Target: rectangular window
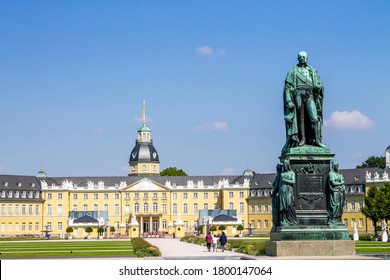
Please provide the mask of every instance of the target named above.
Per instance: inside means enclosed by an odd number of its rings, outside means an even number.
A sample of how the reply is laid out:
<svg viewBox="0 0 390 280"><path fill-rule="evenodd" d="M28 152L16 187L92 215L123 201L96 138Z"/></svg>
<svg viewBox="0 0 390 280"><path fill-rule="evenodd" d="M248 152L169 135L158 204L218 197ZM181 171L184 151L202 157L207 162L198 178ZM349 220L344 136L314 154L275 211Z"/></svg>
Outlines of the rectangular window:
<svg viewBox="0 0 390 280"><path fill-rule="evenodd" d="M143 193L143 198L146 199L148 198L148 193Z"/></svg>
<svg viewBox="0 0 390 280"><path fill-rule="evenodd" d="M164 220L162 222L162 227L164 230L167 229L167 222L168 221Z"/></svg>
<svg viewBox="0 0 390 280"><path fill-rule="evenodd" d="M11 215L13 214L13 210L12 212L13 208L13 206L14 205L10 204L8 206L8 214Z"/></svg>
<svg viewBox="0 0 390 280"><path fill-rule="evenodd" d="M115 200L119 200L119 193L115 193L115 197L114 195L115 199Z"/></svg>
<svg viewBox="0 0 390 280"><path fill-rule="evenodd" d="M239 197L242 198L244 197L244 192L242 191L239 192Z"/></svg>
<svg viewBox="0 0 390 280"><path fill-rule="evenodd" d="M363 228L364 224L364 222L363 218L359 218L359 227L362 228Z"/></svg>
<svg viewBox="0 0 390 280"><path fill-rule="evenodd" d="M35 209L36 207L36 215L40 215L40 206L38 205L36 205Z"/></svg>
<svg viewBox="0 0 390 280"><path fill-rule="evenodd" d="M104 200L108 200L109 198L109 194L105 193L104 196Z"/></svg>
<svg viewBox="0 0 390 280"><path fill-rule="evenodd" d="M358 201L359 207L358 205L359 209L357 210L361 211L363 207L363 200L359 200L359 203Z"/></svg>
<svg viewBox="0 0 390 280"><path fill-rule="evenodd" d="M183 199L187 199L188 197L188 193L183 193Z"/></svg>
<svg viewBox="0 0 390 280"><path fill-rule="evenodd" d="M5 222L2 222L1 225L1 232L5 232Z"/></svg>
<svg viewBox="0 0 390 280"><path fill-rule="evenodd" d="M31 222L29 222L28 227L28 231L30 231L31 232L33 228L33 223Z"/></svg>
<svg viewBox="0 0 390 280"><path fill-rule="evenodd" d="M63 194L62 193L58 193L58 200L62 200L63 198Z"/></svg>
<svg viewBox="0 0 390 280"><path fill-rule="evenodd" d="M36 222L35 225L35 231L38 231L39 229L39 222Z"/></svg>
<svg viewBox="0 0 390 280"><path fill-rule="evenodd" d="M47 195L47 199L50 200L52 199L52 193L48 193Z"/></svg>
<svg viewBox="0 0 390 280"><path fill-rule="evenodd" d="M188 205L185 203L183 206L183 211L186 215L188 212Z"/></svg>
<svg viewBox="0 0 390 280"><path fill-rule="evenodd" d="M158 194L157 193L153 193L153 199L157 199L158 198Z"/></svg>
<svg viewBox="0 0 390 280"><path fill-rule="evenodd" d="M164 204L162 204L162 211L165 215L167 212L167 206L164 202Z"/></svg>
<svg viewBox="0 0 390 280"><path fill-rule="evenodd" d="M7 205L3 204L1 206L1 215L6 215L6 206Z"/></svg>
<svg viewBox="0 0 390 280"><path fill-rule="evenodd" d="M257 212L260 213L261 213L261 203L258 203L257 206Z"/></svg>
<svg viewBox="0 0 390 280"><path fill-rule="evenodd" d="M253 203L251 203L251 213L254 213L255 211L255 204Z"/></svg>
<svg viewBox="0 0 390 280"><path fill-rule="evenodd" d="M25 232L26 230L26 223L24 222L22 222L22 232Z"/></svg>
<svg viewBox="0 0 390 280"><path fill-rule="evenodd" d="M219 203L214 203L214 207L215 211L217 209L219 209L218 204Z"/></svg>
<svg viewBox="0 0 390 280"><path fill-rule="evenodd" d="M62 223L63 222L58 222L58 231L62 231L63 228Z"/></svg>
<svg viewBox="0 0 390 280"><path fill-rule="evenodd" d="M218 198L218 193L216 193L218 192L214 193L214 198Z"/></svg>
<svg viewBox="0 0 390 280"><path fill-rule="evenodd" d="M172 212L173 214L177 214L177 204L173 204L172 208Z"/></svg>
<svg viewBox="0 0 390 280"><path fill-rule="evenodd" d="M134 193L134 197L135 199L139 199L139 193Z"/></svg>
<svg viewBox="0 0 390 280"><path fill-rule="evenodd" d="M84 200L88 200L88 194L83 194L83 198Z"/></svg>
<svg viewBox="0 0 390 280"><path fill-rule="evenodd" d="M10 221L8 224L8 232L12 232L12 224Z"/></svg>
<svg viewBox="0 0 390 280"><path fill-rule="evenodd" d="M162 194L162 198L165 199L167 198L167 195L164 191Z"/></svg>
<svg viewBox="0 0 390 280"><path fill-rule="evenodd" d="M52 223L50 222L47 223L47 228L48 230L52 230Z"/></svg>
<svg viewBox="0 0 390 280"><path fill-rule="evenodd" d="M234 210L234 203L230 202L229 205L229 210Z"/></svg>
<svg viewBox="0 0 390 280"><path fill-rule="evenodd" d="M351 203L351 211L355 211L355 200L351 200L350 205Z"/></svg>
<svg viewBox="0 0 390 280"><path fill-rule="evenodd" d="M127 192L125 194L125 199L130 199L130 194L131 193Z"/></svg>
<svg viewBox="0 0 390 280"><path fill-rule="evenodd" d="M99 195L98 194L94 194L94 200L98 200L99 199Z"/></svg>
<svg viewBox="0 0 390 280"><path fill-rule="evenodd" d="M29 207L29 215L33 215L33 205L29 205L28 209Z"/></svg>
<svg viewBox="0 0 390 280"><path fill-rule="evenodd" d="M269 212L269 208L268 203L265 203L264 206L266 214L267 213Z"/></svg>
<svg viewBox="0 0 390 280"><path fill-rule="evenodd" d="M16 215L20 215L20 208L19 204L16 204L15 207L15 213Z"/></svg>
<svg viewBox="0 0 390 280"><path fill-rule="evenodd" d="M19 230L19 224L17 221L15 224L15 232L18 232Z"/></svg>
<svg viewBox="0 0 390 280"><path fill-rule="evenodd" d="M173 199L177 199L177 193L172 193L172 197Z"/></svg>
<svg viewBox="0 0 390 280"><path fill-rule="evenodd" d="M204 199L208 199L208 193L206 191L203 195Z"/></svg>
<svg viewBox="0 0 390 280"><path fill-rule="evenodd" d="M188 229L188 221L184 221L184 228L187 229Z"/></svg>
<svg viewBox="0 0 390 280"><path fill-rule="evenodd" d="M257 228L261 228L261 220L258 220L257 223Z"/></svg>
<svg viewBox="0 0 390 280"><path fill-rule="evenodd" d="M198 193L196 192L194 193L193 194L193 198L196 199L198 198Z"/></svg>
<svg viewBox="0 0 390 280"><path fill-rule="evenodd" d="M233 198L234 197L233 192L229 192L229 198Z"/></svg>
<svg viewBox="0 0 390 280"><path fill-rule="evenodd" d="M344 220L344 224L348 229L348 219L345 218Z"/></svg>
<svg viewBox="0 0 390 280"><path fill-rule="evenodd" d="M78 194L73 194L73 200L77 200L78 198Z"/></svg>
<svg viewBox="0 0 390 280"><path fill-rule="evenodd" d="M268 220L264 220L264 228L268 228L269 224L268 225Z"/></svg>
<svg viewBox="0 0 390 280"><path fill-rule="evenodd" d="M240 213L244 213L244 203L242 202L240 202L240 210L239 208L240 212Z"/></svg>

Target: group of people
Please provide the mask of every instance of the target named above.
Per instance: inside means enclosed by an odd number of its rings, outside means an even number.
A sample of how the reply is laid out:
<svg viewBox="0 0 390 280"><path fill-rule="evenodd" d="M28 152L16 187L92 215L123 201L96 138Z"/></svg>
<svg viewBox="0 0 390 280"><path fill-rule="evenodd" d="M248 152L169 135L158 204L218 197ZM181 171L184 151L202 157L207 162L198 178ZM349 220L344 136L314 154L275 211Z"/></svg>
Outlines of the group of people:
<svg viewBox="0 0 390 280"><path fill-rule="evenodd" d="M212 236L211 232L207 232L209 233L206 236L206 245L209 252L211 251L211 244L213 247L213 252L217 252L218 242L220 243L220 247L222 251L223 252L224 252L227 241L226 233L222 232L218 239L217 235Z"/></svg>

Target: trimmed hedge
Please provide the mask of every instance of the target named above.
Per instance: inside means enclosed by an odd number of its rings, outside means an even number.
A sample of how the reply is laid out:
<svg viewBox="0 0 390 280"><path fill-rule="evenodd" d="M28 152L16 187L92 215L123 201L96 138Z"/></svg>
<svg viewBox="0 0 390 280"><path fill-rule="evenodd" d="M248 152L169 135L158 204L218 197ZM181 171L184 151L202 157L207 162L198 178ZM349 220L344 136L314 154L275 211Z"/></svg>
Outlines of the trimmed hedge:
<svg viewBox="0 0 390 280"><path fill-rule="evenodd" d="M240 240L228 239L228 243L226 245L226 250L234 250L237 252L250 255L265 255L265 242L260 241L252 241L247 239L245 240ZM179 239L183 242L191 243L205 246L206 245L205 238L201 238L192 236L189 236Z"/></svg>
<svg viewBox="0 0 390 280"><path fill-rule="evenodd" d="M142 238L138 238L132 238L131 241L133 247L134 253L138 258L146 257L151 256L161 256L161 252L158 250L160 249L155 246L153 246Z"/></svg>

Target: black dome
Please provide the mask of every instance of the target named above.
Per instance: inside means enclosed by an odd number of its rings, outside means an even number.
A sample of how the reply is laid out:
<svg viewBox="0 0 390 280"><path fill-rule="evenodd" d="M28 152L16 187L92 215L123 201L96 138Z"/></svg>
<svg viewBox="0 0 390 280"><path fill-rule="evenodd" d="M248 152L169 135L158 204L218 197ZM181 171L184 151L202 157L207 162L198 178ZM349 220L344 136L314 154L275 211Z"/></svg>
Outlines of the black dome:
<svg viewBox="0 0 390 280"><path fill-rule="evenodd" d="M152 143L145 143L136 141L136 145L133 149L130 155L129 163L134 162L159 162L159 157L157 152Z"/></svg>

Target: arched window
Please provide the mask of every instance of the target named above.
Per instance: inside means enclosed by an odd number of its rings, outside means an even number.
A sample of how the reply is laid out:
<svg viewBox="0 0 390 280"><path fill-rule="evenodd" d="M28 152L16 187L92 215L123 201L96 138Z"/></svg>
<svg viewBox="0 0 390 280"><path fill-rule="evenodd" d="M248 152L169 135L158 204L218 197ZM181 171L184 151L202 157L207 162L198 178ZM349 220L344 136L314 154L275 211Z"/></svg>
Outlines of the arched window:
<svg viewBox="0 0 390 280"><path fill-rule="evenodd" d="M204 203L203 209L206 210L208 210L208 203Z"/></svg>
<svg viewBox="0 0 390 280"><path fill-rule="evenodd" d="M47 206L47 215L52 215L52 206L53 205L49 204Z"/></svg>
<svg viewBox="0 0 390 280"><path fill-rule="evenodd" d="M73 211L77 211L77 204L74 204L73 207Z"/></svg>
<svg viewBox="0 0 390 280"><path fill-rule="evenodd" d="M114 209L114 211L115 215L119 215L119 204L115 204Z"/></svg>
<svg viewBox="0 0 390 280"><path fill-rule="evenodd" d="M107 203L106 205L105 203L104 207L104 211L108 212L108 208L109 208Z"/></svg>
<svg viewBox="0 0 390 280"><path fill-rule="evenodd" d="M62 214L62 204L59 204L57 208L57 212L60 217Z"/></svg>
<svg viewBox="0 0 390 280"><path fill-rule="evenodd" d="M125 214L130 214L130 206L131 205L127 204L125 206Z"/></svg>
<svg viewBox="0 0 390 280"><path fill-rule="evenodd" d="M183 205L183 213L186 213L184 214L188 213L188 205L189 204L185 203Z"/></svg>
<svg viewBox="0 0 390 280"><path fill-rule="evenodd" d="M134 211L135 213L139 213L139 204L137 201L134 205Z"/></svg>
<svg viewBox="0 0 390 280"><path fill-rule="evenodd" d="M86 212L88 211L88 206L89 205L85 204L83 206L83 211Z"/></svg>
<svg viewBox="0 0 390 280"><path fill-rule="evenodd" d="M153 204L153 213L157 213L158 211L158 205L155 201Z"/></svg>
<svg viewBox="0 0 390 280"><path fill-rule="evenodd" d="M198 213L199 208L198 210L198 204L196 203L194 203L193 213L195 214L199 214Z"/></svg>
<svg viewBox="0 0 390 280"><path fill-rule="evenodd" d="M94 211L98 211L98 204L94 204Z"/></svg>
<svg viewBox="0 0 390 280"><path fill-rule="evenodd" d="M144 213L148 213L148 203L146 202L145 201L143 209Z"/></svg>

